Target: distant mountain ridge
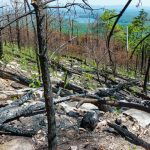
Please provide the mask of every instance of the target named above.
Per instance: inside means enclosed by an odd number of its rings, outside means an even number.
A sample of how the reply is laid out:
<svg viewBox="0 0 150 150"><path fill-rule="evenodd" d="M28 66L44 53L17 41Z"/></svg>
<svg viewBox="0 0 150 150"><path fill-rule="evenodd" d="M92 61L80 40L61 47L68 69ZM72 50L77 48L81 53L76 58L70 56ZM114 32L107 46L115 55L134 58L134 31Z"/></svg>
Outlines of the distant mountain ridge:
<svg viewBox="0 0 150 150"><path fill-rule="evenodd" d="M80 23L84 23L85 20L85 23L88 23L88 21L94 22L94 21L97 17L98 16L103 13L105 9L115 9L118 14L122 9L124 6L119 5L121 6L119 6L109 6L105 7L99 6L93 6L91 7L95 10L92 13L88 11L84 11L83 9L79 8L76 9L76 14L75 21L79 22ZM142 7L130 6L125 12L119 21L119 22L121 25L125 25L125 26L129 24L132 20L132 19L138 15L140 10L143 9L148 13L148 17L150 18L150 7Z"/></svg>

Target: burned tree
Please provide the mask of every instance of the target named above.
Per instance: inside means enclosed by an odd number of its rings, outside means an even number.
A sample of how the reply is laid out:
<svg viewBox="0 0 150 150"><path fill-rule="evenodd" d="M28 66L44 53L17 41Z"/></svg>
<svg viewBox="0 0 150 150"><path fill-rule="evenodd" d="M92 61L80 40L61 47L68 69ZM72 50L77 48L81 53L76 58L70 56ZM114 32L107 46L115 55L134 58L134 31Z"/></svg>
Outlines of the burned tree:
<svg viewBox="0 0 150 150"><path fill-rule="evenodd" d="M0 26L0 58L2 58L3 52L3 48L2 35L2 31Z"/></svg>
<svg viewBox="0 0 150 150"><path fill-rule="evenodd" d="M32 1L32 6L34 7L36 15L37 29L38 42L39 54L40 66L42 75L42 79L44 88L44 93L46 109L47 114L48 126L48 149L51 150L55 150L56 148L56 131L55 114L54 104L53 102L52 89L51 85L49 69L48 64L47 47L45 35L44 26L45 13L44 12L42 2L39 0L35 0L37 1Z"/></svg>
<svg viewBox="0 0 150 150"><path fill-rule="evenodd" d="M3 19L4 18L0 17L1 21L0 19L0 58L2 58L3 54L3 48L2 35L2 26L1 26ZM2 10L4 6L3 6L1 7L0 7ZM2 18L2 19L1 20L1 18Z"/></svg>

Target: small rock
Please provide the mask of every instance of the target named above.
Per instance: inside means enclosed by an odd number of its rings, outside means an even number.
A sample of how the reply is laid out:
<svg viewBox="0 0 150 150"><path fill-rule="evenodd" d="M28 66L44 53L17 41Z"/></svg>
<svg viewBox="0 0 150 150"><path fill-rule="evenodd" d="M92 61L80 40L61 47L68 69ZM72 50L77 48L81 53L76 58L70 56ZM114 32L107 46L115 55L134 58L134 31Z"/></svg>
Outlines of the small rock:
<svg viewBox="0 0 150 150"><path fill-rule="evenodd" d="M0 100L4 100L7 99L7 95L5 94L0 94Z"/></svg>
<svg viewBox="0 0 150 150"><path fill-rule="evenodd" d="M78 147L76 146L72 146L67 150L78 150Z"/></svg>
<svg viewBox="0 0 150 150"><path fill-rule="evenodd" d="M7 104L10 104L14 101L11 100L7 100Z"/></svg>
<svg viewBox="0 0 150 150"><path fill-rule="evenodd" d="M96 127L96 129L100 129L102 126L106 126L107 125L107 121L106 120L102 120L104 121L99 122Z"/></svg>
<svg viewBox="0 0 150 150"><path fill-rule="evenodd" d="M13 88L18 89L22 89L24 86L21 84L16 82L12 82L11 85Z"/></svg>
<svg viewBox="0 0 150 150"><path fill-rule="evenodd" d="M94 109L92 110L97 109L98 109L98 107L92 104L86 103L82 105L81 108L82 109L91 110Z"/></svg>
<svg viewBox="0 0 150 150"><path fill-rule="evenodd" d="M72 107L64 103L61 103L60 105L65 112L68 113L71 111L74 111L74 107Z"/></svg>
<svg viewBox="0 0 150 150"><path fill-rule="evenodd" d="M83 128L88 129L92 131L94 130L97 125L97 124L99 121L99 117L97 113L95 112L87 112L83 117L81 121L80 127Z"/></svg>
<svg viewBox="0 0 150 150"><path fill-rule="evenodd" d="M140 129L139 125L136 124L132 126L132 130L137 131L141 130Z"/></svg>
<svg viewBox="0 0 150 150"><path fill-rule="evenodd" d="M76 118L80 116L78 112L72 111L70 111L66 114L70 117L72 117Z"/></svg>
<svg viewBox="0 0 150 150"><path fill-rule="evenodd" d="M121 118L122 122L127 122L127 118L124 116Z"/></svg>
<svg viewBox="0 0 150 150"><path fill-rule="evenodd" d="M79 128L79 132L81 135L84 131L85 132L87 131L83 128Z"/></svg>
<svg viewBox="0 0 150 150"><path fill-rule="evenodd" d="M117 125L121 125L122 124L122 120L117 118L115 121L115 122Z"/></svg>
<svg viewBox="0 0 150 150"><path fill-rule="evenodd" d="M34 148L32 140L28 138L18 138L16 139L15 139L5 143L5 144L0 145L0 150L35 150L35 148Z"/></svg>
<svg viewBox="0 0 150 150"><path fill-rule="evenodd" d="M66 137L71 138L75 138L77 136L77 132L75 130L71 129L71 130L66 131Z"/></svg>

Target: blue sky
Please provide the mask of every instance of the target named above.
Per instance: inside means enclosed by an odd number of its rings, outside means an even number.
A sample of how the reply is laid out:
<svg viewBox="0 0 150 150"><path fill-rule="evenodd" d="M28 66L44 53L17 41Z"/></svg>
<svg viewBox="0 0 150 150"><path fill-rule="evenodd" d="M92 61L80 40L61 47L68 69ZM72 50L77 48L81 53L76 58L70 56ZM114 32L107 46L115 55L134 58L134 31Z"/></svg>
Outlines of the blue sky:
<svg viewBox="0 0 150 150"><path fill-rule="evenodd" d="M122 5L127 4L125 3L129 0L86 0L92 5L105 6L118 5ZM150 6L150 0L142 0L142 6ZM132 1L131 5L136 6L139 0L132 0L133 2ZM61 2L62 1L63 3L67 1L70 2L73 0L60 0L59 2ZM77 2L81 2L81 0L74 0Z"/></svg>
<svg viewBox="0 0 150 150"><path fill-rule="evenodd" d="M114 6L119 5L123 5L129 0L87 0L90 5L103 6L109 6L114 5L112 6L116 5ZM142 2L142 6L150 6L150 0L141 0ZM1 1L0 5L2 5L2 3L6 3L4 4L8 3L7 4L11 1L13 0L0 0ZM71 2L75 0L72 0L60 0L58 1L62 3ZM139 0L132 0L133 2L131 4L132 6L136 6ZM82 2L82 0L76 0L75 1L76 2ZM30 3L31 0L29 0ZM23 0L19 0L21 1Z"/></svg>
<svg viewBox="0 0 150 150"><path fill-rule="evenodd" d="M101 5L105 6L110 5L122 5L127 4L125 3L129 0L88 0L89 2L90 3L94 5ZM142 5L145 6L149 5L150 7L150 0L142 0ZM131 0L134 1L130 4L133 5L137 5L137 4L139 0Z"/></svg>

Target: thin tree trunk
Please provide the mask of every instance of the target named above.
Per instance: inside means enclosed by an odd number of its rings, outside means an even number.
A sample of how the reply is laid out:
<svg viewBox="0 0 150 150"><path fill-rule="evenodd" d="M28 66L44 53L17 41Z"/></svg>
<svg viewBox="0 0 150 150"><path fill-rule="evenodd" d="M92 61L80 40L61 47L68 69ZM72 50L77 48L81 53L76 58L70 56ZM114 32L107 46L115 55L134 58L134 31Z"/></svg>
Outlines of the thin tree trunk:
<svg viewBox="0 0 150 150"><path fill-rule="evenodd" d="M30 41L29 36L28 21L28 16L26 16L26 26L25 30L26 28L27 41L28 47L29 45L29 39ZM24 0L24 5L25 13L27 13L27 10L26 1Z"/></svg>
<svg viewBox="0 0 150 150"><path fill-rule="evenodd" d="M17 43L18 49L21 49L20 34L20 29L19 24L19 20L17 20L16 23L16 27L17 39ZM15 5L15 17L18 18L18 2L16 0Z"/></svg>
<svg viewBox="0 0 150 150"><path fill-rule="evenodd" d="M146 46L142 45L142 50L141 48L142 52L141 63L141 75L143 71L144 59L144 53L145 49L144 51L145 47Z"/></svg>
<svg viewBox="0 0 150 150"><path fill-rule="evenodd" d="M34 33L34 48L36 55L36 60L39 77L40 82L41 80L41 73L39 60L38 53L38 49L37 36L36 29L33 21L33 17L31 13L30 17L31 15L31 21ZM31 10L28 0L24 0L26 3L28 7L28 8L30 12Z"/></svg>
<svg viewBox="0 0 150 150"><path fill-rule="evenodd" d="M13 40L12 35L12 29L10 25L9 26L9 41L12 45ZM10 22L10 19L8 14L7 17L7 21Z"/></svg>
<svg viewBox="0 0 150 150"><path fill-rule="evenodd" d="M32 1L32 4L35 10L36 15L37 29L38 38L39 56L40 64L42 76L43 83L44 89L45 104L46 108L48 124L48 149L51 150L56 150L56 128L55 115L54 102L53 104L52 90L50 78L49 68L48 65L47 50L45 38L44 27L44 23L45 15L42 6L40 6L41 2L40 0Z"/></svg>
<svg viewBox="0 0 150 150"><path fill-rule="evenodd" d="M135 71L135 76L137 76L138 63L138 56L137 54L136 58Z"/></svg>
<svg viewBox="0 0 150 150"><path fill-rule="evenodd" d="M0 28L0 60L2 58L3 54L3 47L2 36L2 32Z"/></svg>
<svg viewBox="0 0 150 150"><path fill-rule="evenodd" d="M150 64L150 57L149 57L147 65L147 70L146 70L144 82L143 89L144 92L147 93L147 84L149 76Z"/></svg>

